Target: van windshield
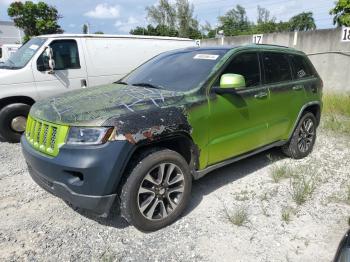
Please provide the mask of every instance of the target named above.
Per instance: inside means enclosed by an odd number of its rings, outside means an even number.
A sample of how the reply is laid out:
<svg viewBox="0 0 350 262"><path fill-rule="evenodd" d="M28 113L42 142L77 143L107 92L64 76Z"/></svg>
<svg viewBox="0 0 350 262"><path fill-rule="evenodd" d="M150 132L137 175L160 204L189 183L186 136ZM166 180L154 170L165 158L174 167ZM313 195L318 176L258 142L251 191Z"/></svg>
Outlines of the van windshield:
<svg viewBox="0 0 350 262"><path fill-rule="evenodd" d="M24 67L31 59L37 51L44 43L47 39L43 38L33 38L30 40L17 50L17 52L13 53L7 60L0 64L0 68L7 69L19 69Z"/></svg>
<svg viewBox="0 0 350 262"><path fill-rule="evenodd" d="M205 81L214 67L228 51L224 49L215 49L209 50L194 49L190 50L184 50L167 52L153 58L138 68L119 82L130 85L152 88L164 89L174 91L188 91L197 87Z"/></svg>

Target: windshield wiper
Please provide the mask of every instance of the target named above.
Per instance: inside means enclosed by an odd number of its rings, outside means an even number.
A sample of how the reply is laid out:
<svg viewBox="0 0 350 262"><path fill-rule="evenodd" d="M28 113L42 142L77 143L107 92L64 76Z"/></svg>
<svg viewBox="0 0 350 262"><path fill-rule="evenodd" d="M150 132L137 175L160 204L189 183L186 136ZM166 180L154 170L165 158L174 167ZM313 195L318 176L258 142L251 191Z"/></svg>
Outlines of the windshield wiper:
<svg viewBox="0 0 350 262"><path fill-rule="evenodd" d="M127 82L123 81L117 81L113 83L117 84L128 85L129 85Z"/></svg>
<svg viewBox="0 0 350 262"><path fill-rule="evenodd" d="M136 84L132 84L132 86L136 86L145 87L159 89L165 89L161 86L159 86L149 83L134 83Z"/></svg>

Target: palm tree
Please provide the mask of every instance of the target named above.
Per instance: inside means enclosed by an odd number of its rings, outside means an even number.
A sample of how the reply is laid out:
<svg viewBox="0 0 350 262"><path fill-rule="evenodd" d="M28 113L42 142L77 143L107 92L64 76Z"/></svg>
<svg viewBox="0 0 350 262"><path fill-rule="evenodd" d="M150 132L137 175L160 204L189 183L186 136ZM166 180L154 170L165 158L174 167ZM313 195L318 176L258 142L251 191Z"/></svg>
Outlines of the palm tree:
<svg viewBox="0 0 350 262"><path fill-rule="evenodd" d="M302 31L315 30L316 28L315 20L314 20L312 12L304 12L292 17L289 21L290 26L290 30L293 31L297 30L298 31Z"/></svg>

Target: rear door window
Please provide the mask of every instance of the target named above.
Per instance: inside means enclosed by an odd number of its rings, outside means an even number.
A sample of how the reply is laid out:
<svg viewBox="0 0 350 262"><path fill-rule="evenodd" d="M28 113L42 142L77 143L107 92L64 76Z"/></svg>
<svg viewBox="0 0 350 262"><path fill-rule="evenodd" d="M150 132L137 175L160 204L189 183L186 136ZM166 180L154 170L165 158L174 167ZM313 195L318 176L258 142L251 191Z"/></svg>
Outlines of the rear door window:
<svg viewBox="0 0 350 262"><path fill-rule="evenodd" d="M293 69L293 75L294 79L300 79L309 77L313 75L312 70L309 64L304 57L297 55L290 55L290 58Z"/></svg>
<svg viewBox="0 0 350 262"><path fill-rule="evenodd" d="M265 52L267 53L263 53L263 59L265 75L265 83L268 84L278 83L281 82L288 81L292 80L292 74L288 58L285 54L279 53L273 53Z"/></svg>

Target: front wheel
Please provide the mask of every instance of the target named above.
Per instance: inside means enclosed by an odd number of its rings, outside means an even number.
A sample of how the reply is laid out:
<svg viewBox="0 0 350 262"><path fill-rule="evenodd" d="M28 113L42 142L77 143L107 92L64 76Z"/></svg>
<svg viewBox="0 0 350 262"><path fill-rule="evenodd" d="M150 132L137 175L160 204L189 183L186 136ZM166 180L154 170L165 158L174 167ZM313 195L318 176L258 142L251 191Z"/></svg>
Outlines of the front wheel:
<svg viewBox="0 0 350 262"><path fill-rule="evenodd" d="M135 161L135 163L122 188L120 197L121 201L121 214L128 222L140 230L145 231L154 231L164 227L175 221L182 213L185 209L190 197L192 183L192 179L189 167L187 163L181 155L176 152L167 149L156 151L150 151Z"/></svg>
<svg viewBox="0 0 350 262"><path fill-rule="evenodd" d="M6 106L0 110L0 136L6 141L13 143L18 143L20 140L22 134L25 130L27 117L30 110L30 106L26 104L20 103L12 104Z"/></svg>
<svg viewBox="0 0 350 262"><path fill-rule="evenodd" d="M316 130L317 124L315 116L310 112L306 112L300 120L296 128L293 133L291 140L287 144L282 147L284 154L295 159L300 159L305 157L309 155L312 151L315 143L316 137Z"/></svg>

